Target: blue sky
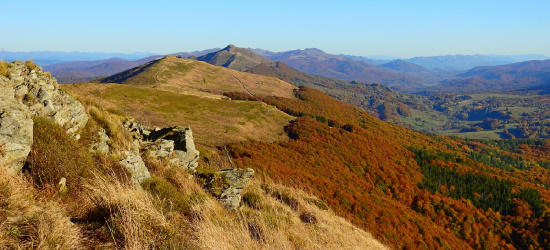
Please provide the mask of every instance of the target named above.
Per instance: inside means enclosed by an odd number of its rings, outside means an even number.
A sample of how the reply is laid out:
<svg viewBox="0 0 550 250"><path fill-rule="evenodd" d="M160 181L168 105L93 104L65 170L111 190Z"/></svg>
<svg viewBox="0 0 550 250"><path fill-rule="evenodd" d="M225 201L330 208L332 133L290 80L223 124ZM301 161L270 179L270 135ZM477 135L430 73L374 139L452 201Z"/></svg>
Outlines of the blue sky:
<svg viewBox="0 0 550 250"><path fill-rule="evenodd" d="M312 1L261 0L249 1L140 1L102 1L57 0L43 1L26 0L22 1L0 0L1 8L0 20L3 24L0 33L0 49L8 51L61 51L116 52L128 53L135 52L170 53L208 49L232 44L242 47L260 48L275 51L283 51L316 47L333 54L370 55L388 55L406 58L410 57L455 54L541 54L550 56L550 1L467 0L457 1L437 0L395 1L391 0L377 1L326 1L322 0Z"/></svg>

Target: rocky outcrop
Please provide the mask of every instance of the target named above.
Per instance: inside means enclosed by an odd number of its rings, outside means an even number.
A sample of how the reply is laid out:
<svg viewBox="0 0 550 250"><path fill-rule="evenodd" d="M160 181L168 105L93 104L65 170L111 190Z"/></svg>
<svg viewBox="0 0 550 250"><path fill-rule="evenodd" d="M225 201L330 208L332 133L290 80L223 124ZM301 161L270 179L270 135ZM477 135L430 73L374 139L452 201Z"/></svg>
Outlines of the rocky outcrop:
<svg viewBox="0 0 550 250"><path fill-rule="evenodd" d="M14 90L9 84L6 78L2 79L0 75L0 165L10 170L19 171L23 166L30 151L31 146L33 142L33 122L31 118L31 114L27 107L21 103L16 101L14 97Z"/></svg>
<svg viewBox="0 0 550 250"><path fill-rule="evenodd" d="M162 128L153 128L137 123L132 119L130 119L124 123L124 127L130 131L135 140L136 147L140 149L147 156L156 159L163 159L168 158L171 165L185 169L194 170L198 166L199 152L195 147L192 132L189 126L181 126Z"/></svg>
<svg viewBox="0 0 550 250"><path fill-rule="evenodd" d="M0 165L12 170L17 171L22 168L32 145L33 126L32 117L37 116L50 117L60 125L66 127L68 132L78 138L77 130L87 123L88 117L82 104L72 97L59 89L59 85L55 79L50 77L49 73L43 73L42 68L32 63L24 63L19 60L8 64L8 76L0 76Z"/></svg>
<svg viewBox="0 0 550 250"><path fill-rule="evenodd" d="M170 160L171 164L187 169L195 169L198 165L199 153L196 149L194 144L194 140L190 126L177 126L175 127L170 127L154 131L149 134L148 139L154 142L158 141L162 142L166 145L165 149L169 149L169 141L173 141L173 150L172 152L175 157ZM160 147L159 150L164 151Z"/></svg>
<svg viewBox="0 0 550 250"><path fill-rule="evenodd" d="M67 128L67 132L74 135L78 129L86 125L88 118L83 105L76 99L59 89L59 85L55 79L50 77L49 73L44 73L41 67L31 64L27 64L17 61L10 64L9 71L10 84L14 91L14 97L20 102L26 105L33 116L37 116L52 117L56 123Z"/></svg>
<svg viewBox="0 0 550 250"><path fill-rule="evenodd" d="M250 179L254 174L254 170L248 168L244 169L228 169L219 171L226 185L221 191L221 193L217 198L224 204L226 208L231 209L235 209L239 207L242 198L241 191L248 183Z"/></svg>

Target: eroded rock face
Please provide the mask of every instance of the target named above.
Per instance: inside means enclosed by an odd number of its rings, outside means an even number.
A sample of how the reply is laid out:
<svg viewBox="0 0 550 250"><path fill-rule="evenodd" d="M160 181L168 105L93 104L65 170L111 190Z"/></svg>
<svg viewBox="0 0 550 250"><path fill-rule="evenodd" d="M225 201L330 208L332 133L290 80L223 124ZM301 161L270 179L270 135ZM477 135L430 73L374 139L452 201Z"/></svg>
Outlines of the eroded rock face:
<svg viewBox="0 0 550 250"><path fill-rule="evenodd" d="M33 142L33 122L31 118L31 114L25 105L16 101L14 97L14 89L7 85L7 79L0 79L0 165L14 172L21 170L30 151L31 146Z"/></svg>
<svg viewBox="0 0 550 250"><path fill-rule="evenodd" d="M227 185L222 189L221 193L218 198L228 209L234 209L239 208L242 197L241 192L243 188L245 188L253 174L254 174L254 170L249 168L244 169L229 169L218 171L223 176L225 181Z"/></svg>
<svg viewBox="0 0 550 250"><path fill-rule="evenodd" d="M132 183L137 186L142 183L146 180L150 178L150 174L141 157L138 152L134 151L124 151L125 158L119 162L128 170L131 175L132 179Z"/></svg>
<svg viewBox="0 0 550 250"><path fill-rule="evenodd" d="M0 164L16 171L22 168L32 144L33 128L32 118L36 116L50 117L60 125L67 128L67 132L79 138L76 131L86 125L88 118L83 105L74 98L59 89L57 81L48 74L43 72L41 67L31 64L27 65L19 60L8 64L8 77L0 76Z"/></svg>

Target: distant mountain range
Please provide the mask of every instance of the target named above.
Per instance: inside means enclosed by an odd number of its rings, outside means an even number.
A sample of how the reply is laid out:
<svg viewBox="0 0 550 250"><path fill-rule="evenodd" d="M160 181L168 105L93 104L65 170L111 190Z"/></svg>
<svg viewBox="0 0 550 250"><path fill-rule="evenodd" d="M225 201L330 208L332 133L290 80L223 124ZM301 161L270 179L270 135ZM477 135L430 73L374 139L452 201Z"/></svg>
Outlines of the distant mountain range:
<svg viewBox="0 0 550 250"><path fill-rule="evenodd" d="M427 91L446 92L475 91L493 89L510 89L516 87L534 87L547 83L544 67L538 69L535 63L525 63L508 67L506 65L529 59L549 59L545 56L535 55L503 56L499 55L453 55L392 60L376 60L358 56L329 54L314 48L281 52L276 52L260 49L245 49L230 45L223 49L210 49L202 51L172 53L180 57L195 59L241 71L258 71L267 74L268 70L275 71L270 73L294 83L297 78L310 83L324 81L320 76L368 83L379 83L403 92L414 92ZM161 56L144 53L125 54L72 52L0 52L0 56L8 60L21 60L32 59L41 65L62 83L68 83L86 81L96 78L112 75L148 62ZM303 72L308 75L295 78ZM80 60L66 62L76 58ZM473 68L481 65L483 68ZM327 82L336 82L332 79ZM64 62L50 64L52 62ZM526 73L532 71L540 72Z"/></svg>
<svg viewBox="0 0 550 250"><path fill-rule="evenodd" d="M44 70L50 72L60 83L71 83L87 81L101 77L113 75L131 68L133 68L164 56L158 55L153 55L137 60L131 61L121 58L111 58L102 60L86 61L76 61L64 63L51 64L44 66ZM209 50L189 52L182 52L171 54L180 57L194 57L203 55L210 52L220 50L218 49L209 49Z"/></svg>
<svg viewBox="0 0 550 250"><path fill-rule="evenodd" d="M409 91L423 87L427 84L433 84L438 82L439 78L436 76L437 72L427 74L421 73L414 73L410 71L398 71L391 68L374 65L363 61L356 61L339 56L326 53L318 49L310 48L311 49L289 51L276 53L269 53L263 52L263 55L272 60L283 62L299 71L314 75L318 75L350 81L358 81L370 83L380 83L404 91Z"/></svg>
<svg viewBox="0 0 550 250"><path fill-rule="evenodd" d="M130 61L120 58L114 58L96 61L80 61L55 64L44 66L44 70L51 72L52 76L62 83L70 83L88 81L100 77L112 75L130 68L136 67L142 64L146 63L160 56L150 56L139 60Z"/></svg>
<svg viewBox="0 0 550 250"><path fill-rule="evenodd" d="M128 54L124 53L107 53L85 52L70 52L48 51L24 52L16 52L0 51L0 60L13 61L18 60L25 61L30 59L39 65L42 66L59 63L63 63L77 61L91 61L104 60L112 58L118 58L132 61L141 59L156 54L150 53L132 53Z"/></svg>
<svg viewBox="0 0 550 250"><path fill-rule="evenodd" d="M549 57L541 55L532 54L530 55L502 56L503 55L450 55L426 57L416 57L405 60L431 69L443 71L459 71L466 70L481 66L495 66L531 60L541 60L550 59Z"/></svg>
<svg viewBox="0 0 550 250"><path fill-rule="evenodd" d="M509 90L535 88L543 86L550 85L550 60L534 60L504 65L477 67L460 74L457 79L444 81L444 83L431 89L434 91L443 92L468 92L494 90Z"/></svg>

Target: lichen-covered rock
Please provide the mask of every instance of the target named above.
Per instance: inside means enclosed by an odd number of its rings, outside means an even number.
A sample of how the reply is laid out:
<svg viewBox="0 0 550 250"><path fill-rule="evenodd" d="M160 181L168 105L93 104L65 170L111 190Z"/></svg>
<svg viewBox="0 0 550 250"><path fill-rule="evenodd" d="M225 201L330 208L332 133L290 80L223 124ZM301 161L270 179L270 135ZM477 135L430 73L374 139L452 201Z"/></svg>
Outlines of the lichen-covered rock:
<svg viewBox="0 0 550 250"><path fill-rule="evenodd" d="M125 158L120 161L121 165L123 165L129 172L132 178L132 183L137 186L142 183L146 180L150 178L150 174L141 157L138 152L134 151L124 151Z"/></svg>
<svg viewBox="0 0 550 250"><path fill-rule="evenodd" d="M88 117L82 104L74 98L60 90L57 81L48 74L43 72L42 68L32 63L26 63L19 61L8 63L8 77L0 76L0 165L4 166L11 170L17 171L22 168L32 146L33 128L32 117L39 116L50 117L60 125L67 128L67 132L78 138L77 131L87 123Z"/></svg>
<svg viewBox="0 0 550 250"><path fill-rule="evenodd" d="M123 123L123 125L132 135L135 139L139 140L143 140L147 138L151 132L152 128L148 126L134 122L134 118L129 119Z"/></svg>
<svg viewBox="0 0 550 250"><path fill-rule="evenodd" d="M20 102L26 105L33 116L53 117L56 123L67 128L67 133L76 135L76 131L86 125L88 118L83 105L77 100L63 91L59 90L59 86L55 78L50 77L50 75L43 72L41 67L35 65L31 68L23 62L15 61L9 65L9 84L14 90L13 96Z"/></svg>
<svg viewBox="0 0 550 250"><path fill-rule="evenodd" d="M53 108L54 112L53 119L59 124L67 128L67 133L74 134L81 128L85 126L88 120L88 115L86 114L84 106L81 103L71 96L63 92L59 92L50 102L44 102L44 109L47 113L50 108Z"/></svg>
<svg viewBox="0 0 550 250"><path fill-rule="evenodd" d="M162 128L153 128L137 123L132 118L123 123L125 128L129 130L137 143L135 147L144 152L146 156L157 159L164 158L169 158L170 165L180 167L187 170L194 170L198 167L199 152L195 147L192 131L189 126L181 126Z"/></svg>
<svg viewBox="0 0 550 250"><path fill-rule="evenodd" d="M151 132L147 138L153 141L164 140L168 140L173 141L174 146L173 151L175 157L170 160L171 164L176 165L183 168L188 169L194 170L198 166L199 152L195 147L191 128L188 126L177 126L175 127L170 127L157 130Z"/></svg>
<svg viewBox="0 0 550 250"><path fill-rule="evenodd" d="M254 174L254 170L247 168L245 169L229 169L218 171L222 176L225 183L226 184L218 198L228 209L234 209L239 208L242 197L241 192L243 188L245 188L253 174Z"/></svg>
<svg viewBox="0 0 550 250"><path fill-rule="evenodd" d="M16 101L14 97L14 91L12 87L7 85L6 79L0 79L0 165L11 171L19 171L23 166L30 151L31 146L33 142L33 122L31 118L31 114L26 107L26 106Z"/></svg>
<svg viewBox="0 0 550 250"><path fill-rule="evenodd" d="M143 149L148 157L155 158L163 158L171 156L174 150L174 141L170 140L160 139L157 140L152 142L146 142L144 143L145 145Z"/></svg>

